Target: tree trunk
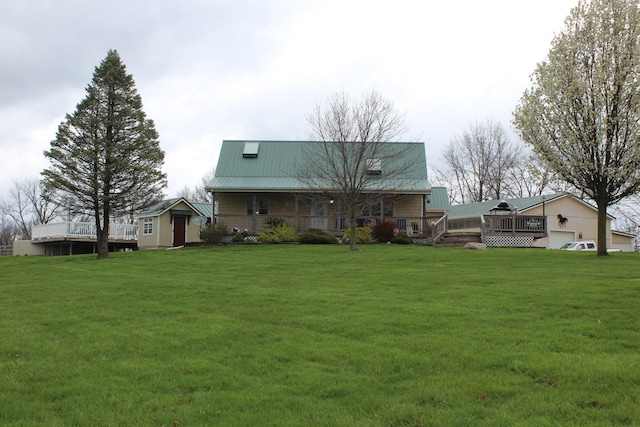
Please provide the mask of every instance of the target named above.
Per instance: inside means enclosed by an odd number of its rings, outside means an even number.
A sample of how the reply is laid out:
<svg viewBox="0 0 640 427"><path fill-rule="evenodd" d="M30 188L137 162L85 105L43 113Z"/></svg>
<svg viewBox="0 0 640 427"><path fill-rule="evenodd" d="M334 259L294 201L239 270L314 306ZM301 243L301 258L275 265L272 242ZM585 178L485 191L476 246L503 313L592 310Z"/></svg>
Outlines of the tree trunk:
<svg viewBox="0 0 640 427"><path fill-rule="evenodd" d="M356 249L356 240L357 218L355 214L355 213L350 214L350 228L349 243L349 247L350 251L355 251Z"/></svg>
<svg viewBox="0 0 640 427"><path fill-rule="evenodd" d="M598 215L597 234L598 240L597 244L598 250L598 256L608 256L607 247L607 203L597 203L598 209Z"/></svg>
<svg viewBox="0 0 640 427"><path fill-rule="evenodd" d="M97 244L97 258L108 258L109 228L109 218L108 214L104 214L101 222L100 215L96 215L96 222Z"/></svg>

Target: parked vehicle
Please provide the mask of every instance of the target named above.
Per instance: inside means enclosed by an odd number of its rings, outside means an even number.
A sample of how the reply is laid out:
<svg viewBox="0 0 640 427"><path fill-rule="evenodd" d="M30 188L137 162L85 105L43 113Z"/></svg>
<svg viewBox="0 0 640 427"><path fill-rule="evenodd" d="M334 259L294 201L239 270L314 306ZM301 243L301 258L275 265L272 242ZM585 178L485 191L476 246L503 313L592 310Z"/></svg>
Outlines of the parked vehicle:
<svg viewBox="0 0 640 427"><path fill-rule="evenodd" d="M595 242L591 241L580 241L578 242L570 242L566 243L560 248L561 250L578 251L583 251L581 250L590 251L596 251L597 249Z"/></svg>
<svg viewBox="0 0 640 427"><path fill-rule="evenodd" d="M594 241L581 241L579 242L570 242L563 245L560 249L564 250L575 251L597 251L597 247ZM622 249L611 248L606 251L611 252L622 252Z"/></svg>

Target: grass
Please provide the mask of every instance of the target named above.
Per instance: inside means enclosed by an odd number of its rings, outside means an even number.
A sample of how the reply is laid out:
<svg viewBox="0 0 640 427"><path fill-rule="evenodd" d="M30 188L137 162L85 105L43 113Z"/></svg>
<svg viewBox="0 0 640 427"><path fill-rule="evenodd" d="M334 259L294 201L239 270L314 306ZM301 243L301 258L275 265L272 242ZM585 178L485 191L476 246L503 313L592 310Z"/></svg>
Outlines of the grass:
<svg viewBox="0 0 640 427"><path fill-rule="evenodd" d="M352 254L342 245L245 245L114 254L99 262L91 256L55 257L1 257L0 267L0 426L209 426L213 425L398 426L458 425L477 426L639 425L640 421L640 255L625 253L599 258L592 254L538 250L492 249L486 251L394 245L362 246Z"/></svg>

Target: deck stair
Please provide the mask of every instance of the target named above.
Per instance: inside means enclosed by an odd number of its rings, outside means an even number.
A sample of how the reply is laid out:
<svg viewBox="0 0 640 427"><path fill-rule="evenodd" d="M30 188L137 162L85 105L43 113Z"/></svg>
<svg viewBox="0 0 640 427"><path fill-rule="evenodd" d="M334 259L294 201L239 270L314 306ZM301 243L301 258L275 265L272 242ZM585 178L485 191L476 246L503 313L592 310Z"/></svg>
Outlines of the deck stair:
<svg viewBox="0 0 640 427"><path fill-rule="evenodd" d="M465 244L470 242L479 243L481 242L481 232L455 232L447 231L442 237L436 244L436 246L447 247L463 247Z"/></svg>

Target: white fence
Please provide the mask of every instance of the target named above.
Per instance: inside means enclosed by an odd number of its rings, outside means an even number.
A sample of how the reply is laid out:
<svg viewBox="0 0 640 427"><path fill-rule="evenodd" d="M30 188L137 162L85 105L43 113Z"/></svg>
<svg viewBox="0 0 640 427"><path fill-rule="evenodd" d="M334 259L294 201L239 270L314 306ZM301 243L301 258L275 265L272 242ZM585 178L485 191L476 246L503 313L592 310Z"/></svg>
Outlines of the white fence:
<svg viewBox="0 0 640 427"><path fill-rule="evenodd" d="M32 240L77 238L80 239L97 239L96 227L94 223L65 221L65 222L37 225L32 227ZM118 240L138 240L138 225L113 223L109 225L109 239Z"/></svg>

